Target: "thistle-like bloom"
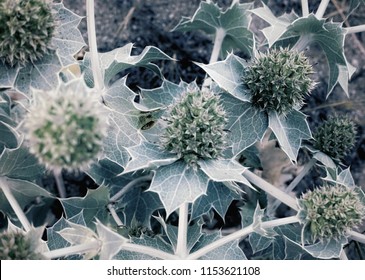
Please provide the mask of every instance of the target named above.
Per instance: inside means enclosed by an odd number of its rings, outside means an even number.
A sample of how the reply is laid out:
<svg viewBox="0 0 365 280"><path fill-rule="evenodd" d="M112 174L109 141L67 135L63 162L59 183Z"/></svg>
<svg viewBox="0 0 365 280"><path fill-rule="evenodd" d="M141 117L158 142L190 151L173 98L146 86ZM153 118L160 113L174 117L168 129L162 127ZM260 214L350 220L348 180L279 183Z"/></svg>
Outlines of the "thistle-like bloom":
<svg viewBox="0 0 365 280"><path fill-rule="evenodd" d="M81 78L62 85L56 90L51 92L34 92L35 101L29 112L25 122L26 136L30 146L30 151L44 164L50 169L55 170L59 170L63 168L68 170L81 169L85 167L96 158L101 150L102 140L106 132L106 123L103 113L101 104L96 98L95 93L90 91Z"/></svg>
<svg viewBox="0 0 365 280"><path fill-rule="evenodd" d="M294 50L284 49L272 49L266 54L259 55L245 73L243 79L244 84L248 87L252 95L252 104L268 112L276 111L279 114L285 114L296 107L300 107L303 103L305 96L309 94L315 86L315 82L311 78L313 70L307 59L302 52L298 52Z"/></svg>
<svg viewBox="0 0 365 280"><path fill-rule="evenodd" d="M45 258L41 254L36 252L36 244L27 236L23 232L19 231L8 231L0 233L0 260L39 260Z"/></svg>
<svg viewBox="0 0 365 280"><path fill-rule="evenodd" d="M332 186L325 186L306 193L298 200L300 209L299 214L298 214L301 221L310 232L312 240L322 240L334 238L338 238L345 235L347 230L349 230L360 225L365 217L365 207L363 199L362 201L363 193L359 188L351 188L340 185Z"/></svg>
<svg viewBox="0 0 365 280"><path fill-rule="evenodd" d="M335 160L339 161L343 159L354 146L355 144L356 132L356 128L354 123L349 119L345 117L335 117L325 122L319 127L314 135L315 142L314 143L314 147L319 150L326 154Z"/></svg>
<svg viewBox="0 0 365 280"><path fill-rule="evenodd" d="M55 23L49 2L49 0L0 0L0 59L4 62L12 66L18 63L22 66L28 62L33 62L40 58L50 50L51 46L51 42L55 28Z"/></svg>
<svg viewBox="0 0 365 280"><path fill-rule="evenodd" d="M224 129L226 122L225 113L222 107L219 103L219 98L211 93L197 90L191 92L187 92L180 102L173 107L167 120L167 127L163 139L163 145L166 150L170 152L175 153L189 164L194 166L199 159L214 159L218 158L225 147L225 141L226 133Z"/></svg>

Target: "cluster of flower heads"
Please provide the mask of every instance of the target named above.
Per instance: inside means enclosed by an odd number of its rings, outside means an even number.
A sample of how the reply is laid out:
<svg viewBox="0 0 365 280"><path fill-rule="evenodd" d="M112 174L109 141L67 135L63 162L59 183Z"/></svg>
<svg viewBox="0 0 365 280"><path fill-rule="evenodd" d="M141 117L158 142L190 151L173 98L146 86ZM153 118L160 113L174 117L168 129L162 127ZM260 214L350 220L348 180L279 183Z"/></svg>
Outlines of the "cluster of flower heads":
<svg viewBox="0 0 365 280"><path fill-rule="evenodd" d="M26 136L29 142L30 150L37 158L51 170L58 170L63 169L70 170L81 169L85 167L93 160L97 157L101 149L102 140L106 132L106 121L102 111L102 106L95 96L85 84L82 79L77 79L69 83L60 85L55 91L47 92L35 92L34 97L35 101L29 112L25 122Z"/></svg>
<svg viewBox="0 0 365 280"><path fill-rule="evenodd" d="M300 211L298 215L305 226L310 231L312 240L324 240L334 238L338 238L346 235L346 231L351 229L360 225L365 217L365 206L361 194L360 196L361 190L358 188L351 188L340 185L331 186L326 185L303 194L299 202Z"/></svg>
<svg viewBox="0 0 365 280"><path fill-rule="evenodd" d="M40 253L36 252L35 244L32 239L26 236L23 232L19 231L6 231L0 233L0 260L39 260L44 258Z"/></svg>
<svg viewBox="0 0 365 280"><path fill-rule="evenodd" d="M225 128L226 122L225 113L221 105L218 97L208 92L204 92L197 90L195 91L187 92L180 102L175 105L171 110L167 122L167 127L163 139L163 145L166 150L170 152L175 153L189 164L194 166L199 159L215 159L220 156L225 147L225 142L226 135Z"/></svg>
<svg viewBox="0 0 365 280"><path fill-rule="evenodd" d="M0 59L4 62L12 66L18 63L21 65L35 61L40 58L50 50L51 46L51 42L55 28L55 23L50 4L48 0L0 0Z"/></svg>
<svg viewBox="0 0 365 280"><path fill-rule="evenodd" d="M285 114L289 112L294 108L302 105L305 97L310 93L316 84L312 79L313 69L308 60L303 53L298 51L280 48L271 50L266 54L260 54L248 68L243 77L243 82L249 89L252 95L252 104L268 112L276 111L279 114Z"/></svg>
<svg viewBox="0 0 365 280"><path fill-rule="evenodd" d="M354 122L349 119L345 117L334 117L325 122L319 127L314 135L315 142L314 143L314 147L319 150L326 154L335 160L339 161L343 159L354 146L355 144L356 132L356 128Z"/></svg>

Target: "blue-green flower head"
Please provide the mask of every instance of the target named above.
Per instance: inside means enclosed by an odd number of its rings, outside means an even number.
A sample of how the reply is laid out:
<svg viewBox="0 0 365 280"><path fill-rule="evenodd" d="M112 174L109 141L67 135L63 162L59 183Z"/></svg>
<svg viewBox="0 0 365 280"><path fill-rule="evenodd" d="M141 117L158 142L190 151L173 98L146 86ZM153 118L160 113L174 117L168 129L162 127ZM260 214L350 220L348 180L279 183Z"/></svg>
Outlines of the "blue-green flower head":
<svg viewBox="0 0 365 280"><path fill-rule="evenodd" d="M242 79L244 83L248 88L252 95L252 104L268 112L276 112L279 114L285 114L289 112L293 109L302 106L305 97L311 92L316 83L312 80L313 69L308 60L303 53L298 51L280 48L270 50L265 54L260 54L246 70Z"/></svg>
<svg viewBox="0 0 365 280"><path fill-rule="evenodd" d="M360 189L361 188L351 188L340 185L332 186L326 185L303 194L299 201L300 210L298 215L301 221L310 232L312 240L323 240L335 238L335 239L346 235L346 231L358 227L362 222L365 217L364 195Z"/></svg>
<svg viewBox="0 0 365 280"><path fill-rule="evenodd" d="M226 147L226 135L225 128L226 122L225 113L220 103L219 97L209 92L205 92L198 90L193 90L187 92L178 103L173 106L170 111L166 121L167 125L163 139L163 147L168 151L176 154L190 165L195 165L199 159L217 159Z"/></svg>
<svg viewBox="0 0 365 280"><path fill-rule="evenodd" d="M51 42L54 32L56 24L52 12L49 0L0 0L0 59L4 62L12 66L16 64L24 65L28 62L33 62L39 59L51 49Z"/></svg>
<svg viewBox="0 0 365 280"><path fill-rule="evenodd" d="M317 130L314 135L315 142L314 143L314 147L319 150L326 154L335 160L338 161L342 160L351 150L354 147L356 138L356 127L353 121L346 117L333 117L322 124Z"/></svg>
<svg viewBox="0 0 365 280"><path fill-rule="evenodd" d="M97 99L97 94L89 89L85 84L82 79L77 79L66 84L61 84L56 90L47 92L44 91L34 92L34 102L29 110L28 116L25 121L26 137L29 143L30 151L47 167L52 170L58 170L63 169L72 170L85 168L90 163L97 158L101 150L102 143L107 127L105 116L101 103Z"/></svg>

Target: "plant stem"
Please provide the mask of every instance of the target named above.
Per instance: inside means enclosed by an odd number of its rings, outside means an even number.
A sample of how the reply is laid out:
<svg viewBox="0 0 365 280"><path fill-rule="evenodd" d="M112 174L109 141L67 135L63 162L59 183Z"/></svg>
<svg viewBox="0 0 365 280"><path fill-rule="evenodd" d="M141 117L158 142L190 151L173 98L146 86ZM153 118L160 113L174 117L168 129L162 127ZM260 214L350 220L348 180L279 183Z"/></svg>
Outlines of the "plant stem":
<svg viewBox="0 0 365 280"><path fill-rule="evenodd" d="M311 41L311 35L307 34L304 34L303 36L302 34L296 43L293 47L292 49L296 49L299 52L303 51L308 45Z"/></svg>
<svg viewBox="0 0 365 280"><path fill-rule="evenodd" d="M179 256L168 253L161 250L156 249L149 247L137 244L129 243L125 243L127 244L123 245L122 250L123 250L140 253L148 255L159 259L170 260L179 260L180 258Z"/></svg>
<svg viewBox="0 0 365 280"><path fill-rule="evenodd" d="M216 34L213 48L209 63L210 64L218 61L219 55L221 50L222 44L226 34L225 30L222 28L218 28L216 32Z"/></svg>
<svg viewBox="0 0 365 280"><path fill-rule="evenodd" d="M91 60L91 64L94 80L94 87L101 95L101 92L103 88L103 80L98 53L97 46L96 34L95 23L95 17L94 0L86 0L87 23L88 38Z"/></svg>
<svg viewBox="0 0 365 280"><path fill-rule="evenodd" d="M340 260L348 260L348 258L345 251L344 250L343 248L340 254Z"/></svg>
<svg viewBox="0 0 365 280"><path fill-rule="evenodd" d="M53 174L55 178L57 188L59 195L60 198L65 198L66 196L66 191L63 178L62 175L62 170L55 170L54 169Z"/></svg>
<svg viewBox="0 0 365 280"><path fill-rule="evenodd" d="M252 183L272 196L276 198L285 204L293 209L298 211L298 206L296 202L296 199L267 182L263 179L247 169L243 172L243 176Z"/></svg>
<svg viewBox="0 0 365 280"><path fill-rule="evenodd" d="M179 214L178 235L177 246L176 248L175 255L179 256L180 258L184 259L186 258L188 254L187 247L187 239L188 223L189 203L184 203L180 206L179 210Z"/></svg>
<svg viewBox="0 0 365 280"><path fill-rule="evenodd" d="M312 158L309 162L305 164L304 168L302 170L293 181L289 184L285 190L286 193L288 194L293 191L298 184L303 178L303 177L307 175L307 174L315 164L316 163L316 159L314 158ZM273 213L279 207L282 202L280 200L276 200L276 201L272 203L270 211L271 210Z"/></svg>
<svg viewBox="0 0 365 280"><path fill-rule="evenodd" d="M124 226L123 225L123 223L117 214L115 209L113 205L112 204L108 204L107 207L112 216L118 227Z"/></svg>
<svg viewBox="0 0 365 280"><path fill-rule="evenodd" d="M149 181L153 178L153 174L151 172L149 175L143 176L136 179L130 182L126 185L118 192L112 197L111 197L109 201L110 203L114 203L118 200L131 189L139 184L143 182Z"/></svg>
<svg viewBox="0 0 365 280"><path fill-rule="evenodd" d="M331 0L322 0L315 15L318 19L322 19L325 12L327 8L330 1Z"/></svg>
<svg viewBox="0 0 365 280"><path fill-rule="evenodd" d="M365 32L365 24L361 25L355 26L345 28L345 29L347 32L347 34L351 34L356 33Z"/></svg>
<svg viewBox="0 0 365 280"><path fill-rule="evenodd" d="M253 224L246 227L231 234L221 238L204 247L189 255L187 259L193 260L197 259L218 248L228 243L245 237L255 231ZM265 222L262 222L261 226L265 229L279 226L299 222L297 216L293 216L289 217Z"/></svg>
<svg viewBox="0 0 365 280"><path fill-rule="evenodd" d="M308 0L301 0L302 11L302 15L303 17L307 17L309 15L309 11Z"/></svg>
<svg viewBox="0 0 365 280"><path fill-rule="evenodd" d="M0 188L3 192L10 205L18 218L23 227L25 231L30 231L31 229L31 225L22 209L8 186L6 177L0 177Z"/></svg>
<svg viewBox="0 0 365 280"><path fill-rule="evenodd" d="M68 247L54 250L47 252L43 253L44 256L48 259L53 259L76 254L80 254L93 250L97 250L97 252L100 248L100 243L97 239L93 241L89 242L78 245Z"/></svg>
<svg viewBox="0 0 365 280"><path fill-rule="evenodd" d="M350 230L346 232L348 233L346 234L349 234L349 236L352 240L360 242L364 244L365 244L365 235L351 230Z"/></svg>

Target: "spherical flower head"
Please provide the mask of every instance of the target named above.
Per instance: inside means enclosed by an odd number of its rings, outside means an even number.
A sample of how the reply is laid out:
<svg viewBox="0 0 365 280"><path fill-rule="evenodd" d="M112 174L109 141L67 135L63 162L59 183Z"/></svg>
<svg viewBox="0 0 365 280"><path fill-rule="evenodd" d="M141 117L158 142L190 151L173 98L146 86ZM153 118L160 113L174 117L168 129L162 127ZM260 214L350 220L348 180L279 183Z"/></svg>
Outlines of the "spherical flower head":
<svg viewBox="0 0 365 280"><path fill-rule="evenodd" d="M312 240L323 240L335 238L336 239L342 236L345 236L347 230L349 230L360 225L365 217L364 195L359 188L351 188L340 185L332 186L324 186L303 194L299 202L300 211L298 215L301 221L310 232Z"/></svg>
<svg viewBox="0 0 365 280"><path fill-rule="evenodd" d="M319 127L314 135L315 142L314 143L314 147L319 150L326 154L335 160L338 161L342 160L350 150L354 147L355 143L356 133L356 128L354 122L349 119L345 117L335 117L325 122Z"/></svg>
<svg viewBox="0 0 365 280"><path fill-rule="evenodd" d="M36 252L35 247L31 239L26 236L23 232L17 231L8 231L0 233L0 260L36 260L45 259L42 255Z"/></svg>
<svg viewBox="0 0 365 280"><path fill-rule="evenodd" d="M251 65L247 69L242 79L244 83L248 88L252 95L252 104L268 112L276 112L279 114L285 114L289 112L294 108L302 105L304 100L305 96L309 94L316 84L311 78L313 70L307 59L302 52L282 48L270 50L267 54L260 54Z"/></svg>
<svg viewBox="0 0 365 280"><path fill-rule="evenodd" d="M55 22L50 5L48 0L0 0L0 59L4 62L12 66L16 64L25 65L26 63L35 61L40 58L50 50L50 44L55 28Z"/></svg>
<svg viewBox="0 0 365 280"><path fill-rule="evenodd" d="M208 92L204 92L197 90L195 91L187 92L180 102L173 107L167 120L167 127L163 139L163 146L167 151L175 153L191 166L196 166L198 159L215 159L220 156L225 147L225 143L226 133L224 129L226 122L225 113L220 103L219 97Z"/></svg>
<svg viewBox="0 0 365 280"><path fill-rule="evenodd" d="M30 146L30 151L47 167L52 170L58 171L62 169L71 170L83 169L90 163L97 158L101 150L102 140L106 132L106 123L101 103L97 100L96 93L91 91L84 83L82 79L78 79L66 84L62 84L55 92L34 92L35 101L29 112L25 122L26 136Z"/></svg>

